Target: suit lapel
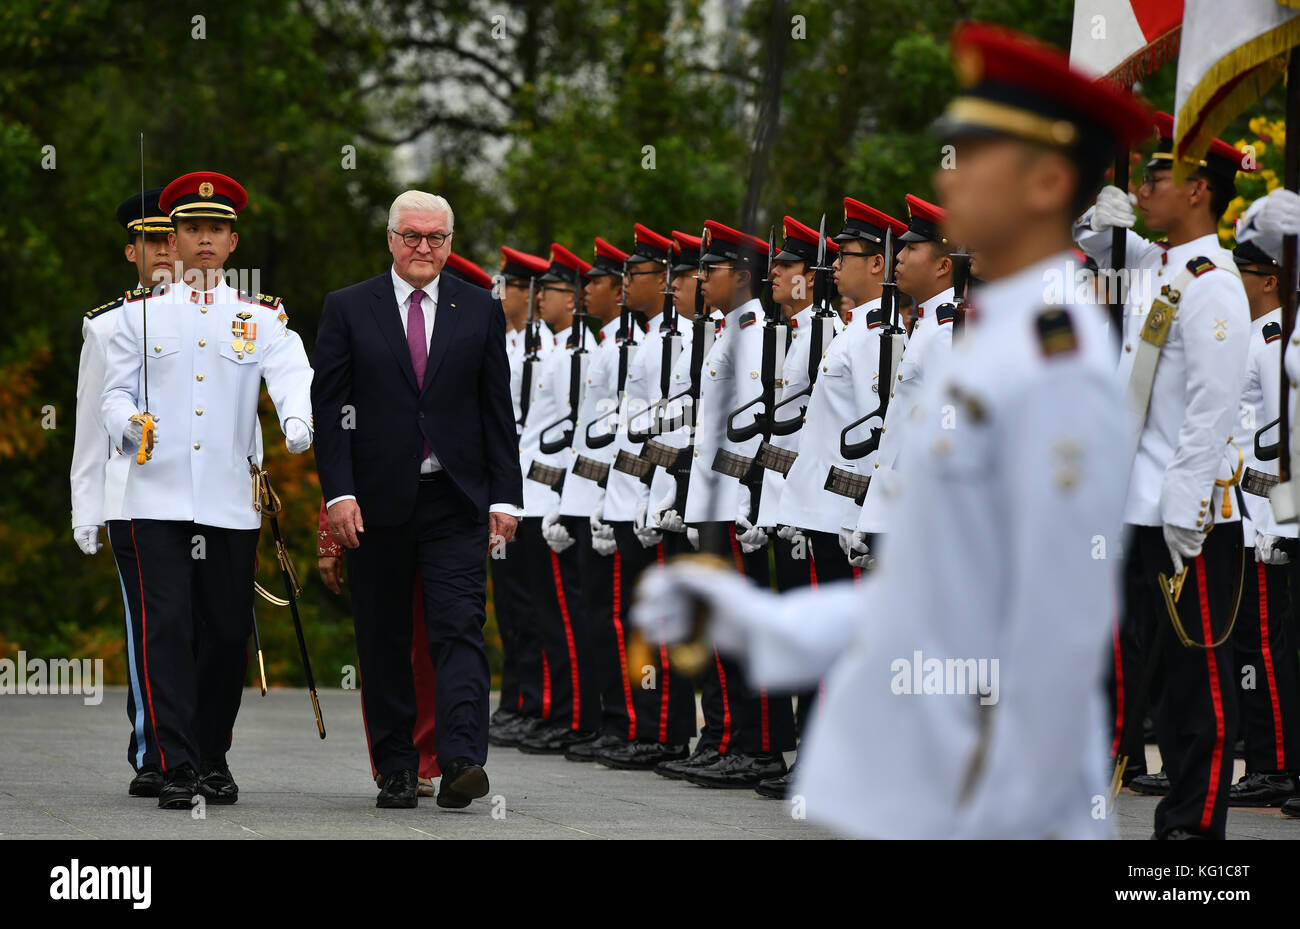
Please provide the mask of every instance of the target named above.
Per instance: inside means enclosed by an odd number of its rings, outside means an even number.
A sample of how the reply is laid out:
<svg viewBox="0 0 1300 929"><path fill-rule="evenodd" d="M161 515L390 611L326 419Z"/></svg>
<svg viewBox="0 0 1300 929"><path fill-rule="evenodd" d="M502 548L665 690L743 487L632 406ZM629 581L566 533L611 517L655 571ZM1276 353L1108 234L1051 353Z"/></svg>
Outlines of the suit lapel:
<svg viewBox="0 0 1300 929"><path fill-rule="evenodd" d="M403 331L399 309L397 305L390 274L386 273L375 279L374 295L375 299L371 307L378 329L389 346L400 366L408 383L413 390L417 389L415 375L406 338Z"/></svg>
<svg viewBox="0 0 1300 929"><path fill-rule="evenodd" d="M459 282L449 275L439 278L439 291L432 335L421 393L428 389L445 354L447 346L451 343L460 319L463 314L456 306L461 296Z"/></svg>

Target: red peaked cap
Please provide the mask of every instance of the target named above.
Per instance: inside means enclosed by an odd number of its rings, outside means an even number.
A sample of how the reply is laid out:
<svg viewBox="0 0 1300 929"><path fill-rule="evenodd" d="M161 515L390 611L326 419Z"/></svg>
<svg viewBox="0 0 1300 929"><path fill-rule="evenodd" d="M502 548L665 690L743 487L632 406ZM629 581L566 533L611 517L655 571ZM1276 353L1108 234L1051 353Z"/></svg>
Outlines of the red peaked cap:
<svg viewBox="0 0 1300 929"><path fill-rule="evenodd" d="M1149 134L1149 109L1134 96L1116 85L1070 67L1068 56L1063 51L1005 27L979 21L960 24L951 34L950 49L960 89L936 127L944 139L978 135L1012 136L1067 150L1082 166L1093 167L1099 155L1112 157L1117 146L1127 146Z"/></svg>
<svg viewBox="0 0 1300 929"><path fill-rule="evenodd" d="M200 171L188 173L170 182L163 190L159 197L159 208L174 220L182 218L211 218L234 221L247 204L247 193L237 181L221 173Z"/></svg>
<svg viewBox="0 0 1300 929"><path fill-rule="evenodd" d="M494 282L490 275L475 263L455 253L449 253L446 264L444 269L451 271L453 275L465 281L490 290Z"/></svg>
<svg viewBox="0 0 1300 929"><path fill-rule="evenodd" d="M695 270L699 263L700 250L702 238L676 230L672 230L674 262L672 270L676 272L681 272Z"/></svg>
<svg viewBox="0 0 1300 929"><path fill-rule="evenodd" d="M783 230L784 242L773 260L788 261L801 261L812 264L816 261L818 249L818 232L788 215L783 218ZM827 242L827 255L832 256L838 253L840 247L828 237Z"/></svg>
<svg viewBox="0 0 1300 929"><path fill-rule="evenodd" d="M887 230L892 230L894 239L901 237L908 229L906 224L868 205L850 197L845 197L843 201L844 207L844 229L834 238L838 243L861 239L883 244Z"/></svg>
<svg viewBox="0 0 1300 929"><path fill-rule="evenodd" d="M943 244L948 241L942 230L943 225L946 220L946 211L940 207L909 193L905 198L909 216L908 230L898 238L905 242L924 241L931 241Z"/></svg>
<svg viewBox="0 0 1300 929"><path fill-rule="evenodd" d="M580 283L580 278L586 275L592 266L558 243L551 243L551 262L547 271L539 280L546 282L563 282L569 284Z"/></svg>
<svg viewBox="0 0 1300 929"><path fill-rule="evenodd" d="M648 262L667 263L673 252L673 241L637 222L634 227L634 247L630 262Z"/></svg>
<svg viewBox="0 0 1300 929"><path fill-rule="evenodd" d="M1234 180L1237 171L1251 171L1256 170L1249 160L1249 154L1217 138L1211 144L1204 159L1200 160L1200 165L1212 173ZM1156 112L1152 117L1160 142L1147 167L1167 167L1172 160L1174 117L1167 112Z"/></svg>
<svg viewBox="0 0 1300 929"><path fill-rule="evenodd" d="M501 272L506 279L513 279L526 280L545 273L549 267L549 262L540 257L505 246L501 246L502 263Z"/></svg>
<svg viewBox="0 0 1300 929"><path fill-rule="evenodd" d="M587 273L588 278L603 276L623 276L624 264L629 258L628 254L601 237L595 237L594 242L594 262Z"/></svg>
<svg viewBox="0 0 1300 929"><path fill-rule="evenodd" d="M702 251L701 262L708 263L738 262L751 268L765 269L768 250L768 243L758 238L712 220L706 220L701 246Z"/></svg>

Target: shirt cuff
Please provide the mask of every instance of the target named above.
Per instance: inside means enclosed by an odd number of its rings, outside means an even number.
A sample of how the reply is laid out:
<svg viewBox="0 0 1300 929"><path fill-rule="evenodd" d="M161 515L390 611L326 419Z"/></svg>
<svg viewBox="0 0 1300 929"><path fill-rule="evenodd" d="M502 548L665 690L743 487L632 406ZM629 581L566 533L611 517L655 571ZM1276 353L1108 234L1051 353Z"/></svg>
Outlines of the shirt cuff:
<svg viewBox="0 0 1300 929"><path fill-rule="evenodd" d="M348 494L350 495L343 495L330 499L332 500L327 501L325 505L327 510L336 503L345 500L356 500L356 496Z"/></svg>
<svg viewBox="0 0 1300 929"><path fill-rule="evenodd" d="M491 505L489 509L489 513L504 513L513 516L517 519L521 519L525 517L525 512L523 508L507 503L497 503Z"/></svg>

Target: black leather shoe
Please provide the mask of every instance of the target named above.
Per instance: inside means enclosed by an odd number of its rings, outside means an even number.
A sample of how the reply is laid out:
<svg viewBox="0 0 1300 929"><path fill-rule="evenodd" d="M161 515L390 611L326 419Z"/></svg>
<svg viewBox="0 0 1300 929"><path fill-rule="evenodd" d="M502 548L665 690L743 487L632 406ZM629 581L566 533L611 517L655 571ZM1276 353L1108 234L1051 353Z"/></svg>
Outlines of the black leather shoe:
<svg viewBox="0 0 1300 929"><path fill-rule="evenodd" d="M544 723L537 717L518 716L506 723L489 725L488 740L490 744L506 747L516 747L522 739L533 732L538 726Z"/></svg>
<svg viewBox="0 0 1300 929"><path fill-rule="evenodd" d="M158 808L173 810L191 810L194 796L198 791L198 780L193 768L186 764L178 768L164 773L162 786L158 796Z"/></svg>
<svg viewBox="0 0 1300 929"><path fill-rule="evenodd" d="M761 796L774 799L783 800L787 798L792 781L794 771L792 766L786 774L776 777L762 780L755 787L755 792Z"/></svg>
<svg viewBox="0 0 1300 929"><path fill-rule="evenodd" d="M564 753L566 760L577 762L591 762L596 760L598 752L605 749L612 749L629 744L626 739L612 734L603 734L595 739L575 744L567 748Z"/></svg>
<svg viewBox="0 0 1300 929"><path fill-rule="evenodd" d="M238 801L238 788L227 765L222 764L202 764L198 782L198 790L209 804L230 805Z"/></svg>
<svg viewBox="0 0 1300 929"><path fill-rule="evenodd" d="M754 788L763 780L779 777L788 771L781 753L752 754L729 753L710 765L687 769L683 775L686 780L700 786L714 788Z"/></svg>
<svg viewBox="0 0 1300 929"><path fill-rule="evenodd" d="M500 707L491 714L489 721L491 726L500 725L511 722L519 718L519 714L513 711Z"/></svg>
<svg viewBox="0 0 1300 929"><path fill-rule="evenodd" d="M163 774L158 766L148 765L141 768L132 779L128 788L129 795L139 797L159 797L163 784Z"/></svg>
<svg viewBox="0 0 1300 929"><path fill-rule="evenodd" d="M458 758L451 761L444 766L436 802L438 806L443 808L458 809L466 807L475 799L485 796L489 790L489 780L482 766L466 758Z"/></svg>
<svg viewBox="0 0 1300 929"><path fill-rule="evenodd" d="M1205 840L1208 838L1201 834L1181 829L1173 829L1163 836L1153 833L1150 839L1157 840Z"/></svg>
<svg viewBox="0 0 1300 929"><path fill-rule="evenodd" d="M1283 802L1279 808L1284 815L1295 818L1300 818L1300 797L1294 797Z"/></svg>
<svg viewBox="0 0 1300 929"><path fill-rule="evenodd" d="M1228 806L1251 807L1265 807L1279 805L1291 798L1297 796L1298 790L1297 778L1293 775L1281 773L1269 774L1256 773L1244 775L1242 779L1230 787Z"/></svg>
<svg viewBox="0 0 1300 929"><path fill-rule="evenodd" d="M686 771L696 768L711 765L721 759L722 755L713 747L697 747L694 753L685 759L660 762L655 765L653 769L656 774L671 779L680 780L684 778Z"/></svg>
<svg viewBox="0 0 1300 929"><path fill-rule="evenodd" d="M384 777L383 786L378 795L376 803L377 808L405 809L418 807L418 777L416 769L405 769Z"/></svg>
<svg viewBox="0 0 1300 929"><path fill-rule="evenodd" d="M1138 793L1151 796L1164 796L1169 792L1170 786L1169 777L1162 771L1154 775L1149 774L1138 775L1128 782L1128 787Z"/></svg>
<svg viewBox="0 0 1300 929"><path fill-rule="evenodd" d="M685 761L690 753L686 744L668 745L655 742L638 741L628 742L616 747L604 749L596 755L595 760L603 766L621 770L651 770L661 763Z"/></svg>
<svg viewBox="0 0 1300 929"><path fill-rule="evenodd" d="M546 724L535 728L533 732L521 739L517 747L522 752L533 754L564 754L571 746L596 739L599 734L593 730L574 730L566 726Z"/></svg>

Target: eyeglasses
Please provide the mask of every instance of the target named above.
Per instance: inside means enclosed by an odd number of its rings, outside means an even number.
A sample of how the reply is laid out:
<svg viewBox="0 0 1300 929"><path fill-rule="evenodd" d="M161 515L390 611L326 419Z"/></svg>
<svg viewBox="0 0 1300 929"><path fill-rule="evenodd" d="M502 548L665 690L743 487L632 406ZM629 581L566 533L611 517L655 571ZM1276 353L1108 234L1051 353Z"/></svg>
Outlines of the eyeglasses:
<svg viewBox="0 0 1300 929"><path fill-rule="evenodd" d="M574 290L570 287L554 286L542 286L542 292L553 292L568 295L572 295Z"/></svg>
<svg viewBox="0 0 1300 929"><path fill-rule="evenodd" d="M625 272L624 276L629 278L633 277L650 275L657 276L662 276L664 272L651 270L652 271L631 271Z"/></svg>
<svg viewBox="0 0 1300 929"><path fill-rule="evenodd" d="M1276 270L1262 270L1258 268L1250 268L1238 266L1238 271L1242 274L1246 274L1267 277L1271 276L1276 277L1280 273Z"/></svg>
<svg viewBox="0 0 1300 929"><path fill-rule="evenodd" d="M870 257L874 257L875 253L862 251L848 251L841 249L836 257L840 259L851 257L861 257L865 258Z"/></svg>
<svg viewBox="0 0 1300 929"><path fill-rule="evenodd" d="M1164 180L1172 177L1171 172L1163 171L1158 174L1150 170L1144 170L1141 187L1154 187Z"/></svg>
<svg viewBox="0 0 1300 929"><path fill-rule="evenodd" d="M445 233L437 232L424 235L413 232L400 233L395 230L389 229L392 233L400 238L410 249L418 248L422 241L427 240L431 249L441 248L452 236L452 232Z"/></svg>
<svg viewBox="0 0 1300 929"><path fill-rule="evenodd" d="M736 270L734 266L718 264L705 264L700 269L697 276L702 280L708 279L714 271L729 271Z"/></svg>

